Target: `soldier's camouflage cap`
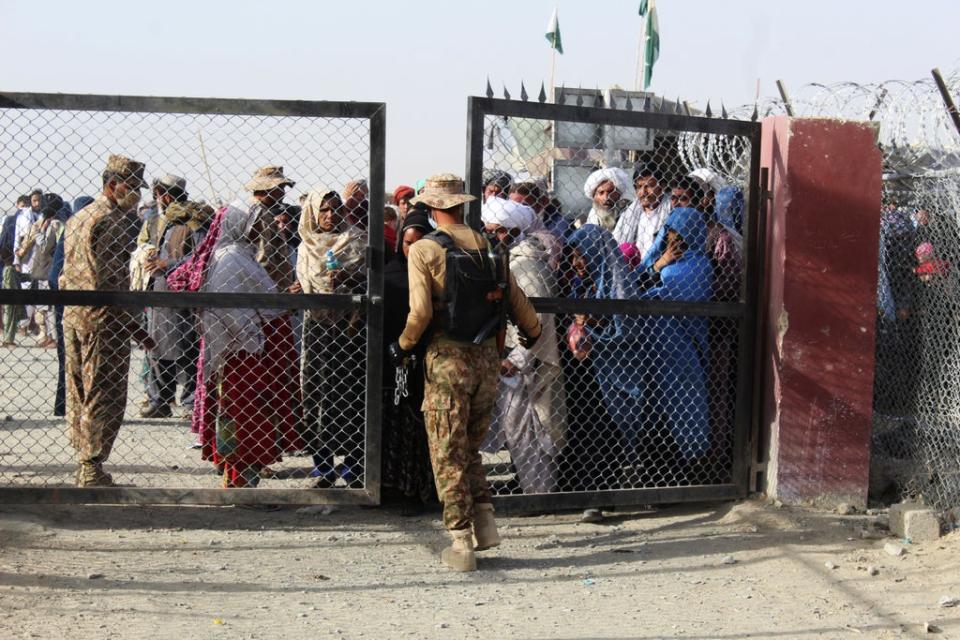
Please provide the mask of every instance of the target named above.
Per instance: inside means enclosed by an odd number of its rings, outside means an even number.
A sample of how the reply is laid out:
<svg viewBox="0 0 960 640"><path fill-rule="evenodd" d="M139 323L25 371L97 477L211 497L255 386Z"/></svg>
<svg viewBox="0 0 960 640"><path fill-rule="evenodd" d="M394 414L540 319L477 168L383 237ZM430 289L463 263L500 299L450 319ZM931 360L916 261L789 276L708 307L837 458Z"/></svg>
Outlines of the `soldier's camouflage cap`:
<svg viewBox="0 0 960 640"><path fill-rule="evenodd" d="M112 173L118 178L138 188L146 188L148 185L144 176L145 168L145 164L120 155L112 154L108 158L105 173ZM139 181L139 185L133 185L135 181Z"/></svg>
<svg viewBox="0 0 960 640"><path fill-rule="evenodd" d="M159 178L155 178L153 181L153 188L161 187L169 189L178 189L183 192L186 192L187 183L185 178L171 174L167 174Z"/></svg>
<svg viewBox="0 0 960 640"><path fill-rule="evenodd" d="M284 170L282 166L267 166L259 169L255 172L251 180L245 185L247 190L252 192L261 191L268 191L280 186L294 187L295 182L284 175Z"/></svg>

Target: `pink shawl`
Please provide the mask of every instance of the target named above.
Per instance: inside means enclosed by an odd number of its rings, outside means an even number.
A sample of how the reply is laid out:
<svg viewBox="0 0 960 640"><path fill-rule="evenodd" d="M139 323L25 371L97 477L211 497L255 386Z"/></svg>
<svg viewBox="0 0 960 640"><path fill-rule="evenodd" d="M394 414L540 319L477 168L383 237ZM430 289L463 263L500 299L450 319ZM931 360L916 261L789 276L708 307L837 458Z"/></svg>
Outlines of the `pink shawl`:
<svg viewBox="0 0 960 640"><path fill-rule="evenodd" d="M191 256L172 272L167 278L167 286L172 291L180 291L197 292L203 284L206 268L220 235L222 220L227 209L226 205L218 210L203 240Z"/></svg>

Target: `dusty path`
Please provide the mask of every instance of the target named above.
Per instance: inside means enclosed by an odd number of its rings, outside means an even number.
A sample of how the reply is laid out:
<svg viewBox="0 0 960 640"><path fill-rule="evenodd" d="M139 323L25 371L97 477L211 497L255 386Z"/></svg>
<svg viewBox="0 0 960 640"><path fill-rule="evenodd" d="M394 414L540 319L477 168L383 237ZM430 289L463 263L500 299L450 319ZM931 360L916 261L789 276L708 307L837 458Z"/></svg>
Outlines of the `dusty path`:
<svg viewBox="0 0 960 640"><path fill-rule="evenodd" d="M784 509L750 502L664 508L654 513L619 513L601 525L579 524L575 514L503 519L504 546L484 554L476 574L448 573L436 560L441 541L436 513L407 519L394 509L338 509L330 514L195 507L0 507L0 638L382 638L407 637L467 638L784 638L923 637L925 621L942 629L938 637L960 637L958 609L937 607L941 595L960 595L958 544L952 536L928 545L908 545L904 557L894 558L883 551L884 540L862 540L857 532L869 518ZM879 575L870 576L866 567L878 567Z"/></svg>

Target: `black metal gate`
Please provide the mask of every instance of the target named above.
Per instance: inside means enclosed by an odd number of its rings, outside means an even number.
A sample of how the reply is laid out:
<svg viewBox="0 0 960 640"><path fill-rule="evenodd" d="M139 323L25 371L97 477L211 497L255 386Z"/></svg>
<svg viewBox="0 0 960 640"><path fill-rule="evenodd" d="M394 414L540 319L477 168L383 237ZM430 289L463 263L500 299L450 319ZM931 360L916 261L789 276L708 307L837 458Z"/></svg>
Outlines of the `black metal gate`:
<svg viewBox="0 0 960 640"><path fill-rule="evenodd" d="M49 227L41 224L29 242L18 242L20 248L37 241L30 253L6 269L0 301L14 336L0 353L3 394L0 430L0 502L163 503L200 504L253 503L379 503L380 451L385 105L378 103L284 101L0 93L0 199L9 215L19 195L42 189L36 208L23 207L24 230L45 219L46 207L59 208L51 217L65 220L73 213L68 203L79 195L97 195L108 154L120 154L144 162L152 184L176 185L166 174L184 177L192 198L183 202L201 212L204 199L216 211L235 200L241 210L250 204L244 185L259 167L282 166L306 197L313 188L319 205L345 189L337 215L353 215L363 232L353 243L350 276L333 280L329 292L301 293L250 293L239 284L229 292L171 292L156 284L162 271L149 271L146 290L51 290L46 277L24 261L51 257L38 250ZM226 420L238 406L218 406L218 419L204 447L213 447L228 487L250 486L249 471L261 488L216 488L220 483L204 449L192 450L191 411L166 402L140 410L136 405L144 396L144 381L157 382L156 362L134 347L125 417L111 455L102 463L117 487L73 488L76 456L66 438L64 418L53 415L58 372L63 375L63 351L59 360L49 341L63 334L62 326L46 334L63 307L123 308L128 317L138 319L166 308L187 321L186 334L195 330L198 317L214 324L232 316L215 312L240 311L236 318L259 319L261 352L275 354L269 360L227 361L210 379L226 386L230 369L236 389L258 390L245 410L258 418L239 426ZM351 432L328 423L326 436L343 446L309 456L315 438L289 419L302 394L297 369L310 347L328 364L316 409L324 420L353 425ZM280 207L261 224L279 229L282 252L277 264L292 269L303 251L289 241L301 215L296 208ZM253 454L260 462L237 462L241 429L268 434ZM315 345L302 341L298 323L313 321ZM319 279L347 265L314 264ZM239 240L263 253L266 240L245 235ZM274 350L266 333L267 317L276 319ZM359 372L351 385L344 385L349 360ZM204 230L214 228L206 214L197 214ZM189 375L177 370L180 386L189 387ZM243 380L243 372L258 371L258 380ZM343 402L349 393L359 400L351 405ZM231 350L230 358L250 352Z"/></svg>
<svg viewBox="0 0 960 640"><path fill-rule="evenodd" d="M530 510L736 498L747 494L753 395L757 284L760 124L691 114L689 108L647 95L567 89L552 103L469 97L467 179L470 193L511 199L533 206L539 220L511 249L513 273L553 330L549 346L507 368L499 389L497 415L483 452L497 502L506 509ZM696 218L679 211L690 206L704 213L707 264L689 245L670 271L649 261L664 254L666 236L652 236L650 221L658 211L661 223L680 227L686 218L690 235L699 233ZM496 228L510 216L477 201L467 213L472 226ZM596 203L597 179L610 180L622 197ZM634 232L629 215L640 221ZM606 231L587 229L593 223Z"/></svg>

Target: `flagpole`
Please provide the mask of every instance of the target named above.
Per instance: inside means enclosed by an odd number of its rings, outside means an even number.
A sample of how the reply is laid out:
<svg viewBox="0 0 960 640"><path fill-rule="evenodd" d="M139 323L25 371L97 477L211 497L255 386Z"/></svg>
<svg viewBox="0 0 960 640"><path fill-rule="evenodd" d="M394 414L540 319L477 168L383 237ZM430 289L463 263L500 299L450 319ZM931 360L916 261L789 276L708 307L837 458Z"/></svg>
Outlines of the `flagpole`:
<svg viewBox="0 0 960 640"><path fill-rule="evenodd" d="M556 56L556 48L551 48L551 52L550 74L549 78L550 94L550 100L555 103L555 78Z"/></svg>
<svg viewBox="0 0 960 640"><path fill-rule="evenodd" d="M557 50L555 45L551 45L551 50L550 73L549 77L550 95L550 101L555 104L555 78L556 58ZM555 5L554 16L558 16L558 4Z"/></svg>
<svg viewBox="0 0 960 640"><path fill-rule="evenodd" d="M640 34L637 50L636 67L634 91L639 91L641 88L641 76L644 66L644 48L646 37L646 18L642 16Z"/></svg>

